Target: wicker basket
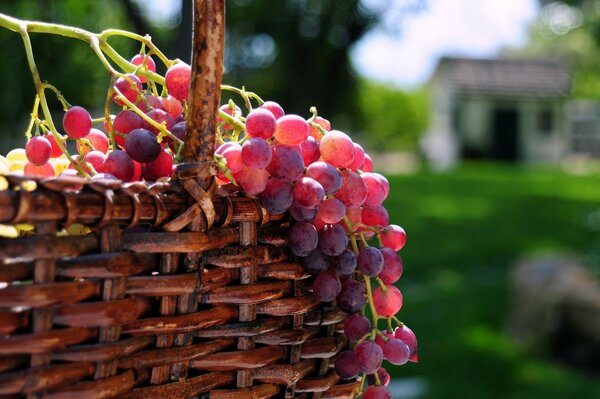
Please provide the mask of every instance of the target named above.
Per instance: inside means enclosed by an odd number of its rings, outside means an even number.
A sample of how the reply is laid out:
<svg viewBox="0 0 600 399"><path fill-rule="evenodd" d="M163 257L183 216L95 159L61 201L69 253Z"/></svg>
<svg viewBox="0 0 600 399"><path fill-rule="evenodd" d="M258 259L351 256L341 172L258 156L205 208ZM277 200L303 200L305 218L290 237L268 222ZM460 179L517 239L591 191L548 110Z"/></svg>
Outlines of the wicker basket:
<svg viewBox="0 0 600 399"><path fill-rule="evenodd" d="M331 366L334 356L348 344L339 331L345 315L338 308L321 304L310 292L310 277L285 248L288 221L284 215L271 215L255 200L214 187L212 153L221 73L224 14L223 1L196 1L192 90L189 125L184 152L185 163L178 166L172 183L148 186L141 183L90 182L75 178L35 180L36 190L26 190L32 179L9 175L9 189L0 193L0 224L32 223L36 235L0 240L0 398L237 398L353 398L359 388L359 381L341 381ZM66 237L56 233L75 222L91 227L92 233Z"/></svg>

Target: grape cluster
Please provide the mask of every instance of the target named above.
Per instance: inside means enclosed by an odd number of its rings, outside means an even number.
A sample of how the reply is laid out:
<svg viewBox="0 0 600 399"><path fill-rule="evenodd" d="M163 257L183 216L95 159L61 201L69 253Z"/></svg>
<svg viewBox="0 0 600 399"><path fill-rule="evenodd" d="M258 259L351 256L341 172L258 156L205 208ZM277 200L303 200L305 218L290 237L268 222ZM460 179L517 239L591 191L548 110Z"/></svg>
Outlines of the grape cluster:
<svg viewBox="0 0 600 399"><path fill-rule="evenodd" d="M356 377L360 372L371 385L364 392L364 398L378 399L392 397L386 387L390 376L382 366L383 359L395 365L417 360L417 344L415 334L395 317L402 306L402 294L395 285L403 271L402 261L397 252L406 244L406 234L401 227L390 223L389 216L383 204L389 192L389 182L383 175L373 172L372 158L344 132L332 129L331 123L312 109L310 118L288 113L276 102L263 100L256 94L228 86L221 87L240 95L246 108L245 112L231 99L219 109L214 156L218 169L217 184L236 186L246 195L260 200L265 209L274 214L289 212L291 219L288 236L288 248L314 277L312 285L313 294L323 302L336 302L338 307L349 314L344 329L354 348L340 353L335 360L335 371L344 379ZM164 77L156 74L156 64L151 55L137 54L130 61L135 73L118 73L111 82L103 116L94 119L84 107L69 105L59 92L54 90L65 109L61 134L51 121L38 118L37 108L44 99L37 96L24 148L14 149L0 159L0 174L17 173L48 178L60 175L88 177L92 179L118 179L125 182L169 180L178 161L186 129L186 116L191 70L185 63L161 59L167 67ZM67 149L69 140L75 143L76 153L71 154ZM379 330L378 321L386 321L387 330Z"/></svg>

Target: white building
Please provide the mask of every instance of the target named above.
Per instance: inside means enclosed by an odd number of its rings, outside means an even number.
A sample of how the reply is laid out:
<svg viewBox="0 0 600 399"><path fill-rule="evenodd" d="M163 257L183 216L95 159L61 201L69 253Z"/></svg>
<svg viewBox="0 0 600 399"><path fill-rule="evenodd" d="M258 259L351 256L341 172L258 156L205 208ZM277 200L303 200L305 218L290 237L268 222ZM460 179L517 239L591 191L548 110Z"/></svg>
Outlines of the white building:
<svg viewBox="0 0 600 399"><path fill-rule="evenodd" d="M429 128L422 142L424 153L434 167L443 169L451 166L461 159L492 159L509 161L540 162L558 162L568 150L568 125L562 108L570 92L570 76L557 62L548 60L522 59L480 59L442 58L431 79L432 115Z"/></svg>

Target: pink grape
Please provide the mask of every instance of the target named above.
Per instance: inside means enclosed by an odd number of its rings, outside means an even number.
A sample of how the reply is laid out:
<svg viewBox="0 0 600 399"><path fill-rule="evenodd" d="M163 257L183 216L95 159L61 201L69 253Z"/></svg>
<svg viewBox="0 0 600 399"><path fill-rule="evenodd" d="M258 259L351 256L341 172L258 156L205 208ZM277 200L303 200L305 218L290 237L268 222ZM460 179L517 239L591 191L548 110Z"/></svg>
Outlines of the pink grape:
<svg viewBox="0 0 600 399"><path fill-rule="evenodd" d="M95 128L91 128L90 132L86 137L86 139L89 140L94 150L100 151L105 154L108 152L109 146L109 140L105 133ZM92 150L87 144L81 144L78 140L77 145L78 152L83 155L88 152Z"/></svg>
<svg viewBox="0 0 600 399"><path fill-rule="evenodd" d="M383 187L385 196L386 197L388 196L390 187L389 184L389 182L386 177L378 173L373 173L380 181Z"/></svg>
<svg viewBox="0 0 600 399"><path fill-rule="evenodd" d="M170 130L175 123L175 119L165 111L160 109L153 109L147 113L147 116L160 125L164 123L167 130ZM159 135L159 129L158 129L145 120L143 120L142 127L157 136Z"/></svg>
<svg viewBox="0 0 600 399"><path fill-rule="evenodd" d="M311 221L311 222L319 232L323 230L326 225L326 223L316 217Z"/></svg>
<svg viewBox="0 0 600 399"><path fill-rule="evenodd" d="M145 94L140 97L136 104L144 113L146 113L153 109L160 109L166 111L163 102L159 97L149 94Z"/></svg>
<svg viewBox="0 0 600 399"><path fill-rule="evenodd" d="M308 272L312 274L316 274L324 271L328 269L329 265L329 257L317 249L316 249L301 259L304 267Z"/></svg>
<svg viewBox="0 0 600 399"><path fill-rule="evenodd" d="M392 395L390 391L384 386L371 385L365 390L363 394L362 399L392 399Z"/></svg>
<svg viewBox="0 0 600 399"><path fill-rule="evenodd" d="M366 290L364 284L350 278L343 281L340 293L336 298L338 306L340 309L348 313L353 314L358 312L363 308L366 303Z"/></svg>
<svg viewBox="0 0 600 399"><path fill-rule="evenodd" d="M160 101L161 101L165 111L173 118L176 119L182 115L184 109L183 106L179 100L170 95L166 97L161 97Z"/></svg>
<svg viewBox="0 0 600 399"><path fill-rule="evenodd" d="M272 158L272 149L264 138L251 138L244 143L241 149L241 158L243 163L247 166L254 169L262 169L267 167Z"/></svg>
<svg viewBox="0 0 600 399"><path fill-rule="evenodd" d="M265 139L271 138L275 134L276 120L272 112L266 109L259 108L252 111L247 115L245 124L248 135L254 137Z"/></svg>
<svg viewBox="0 0 600 399"><path fill-rule="evenodd" d="M370 206L374 206L381 205L386 197L386 194L383 181L379 176L382 176L376 173L368 172L364 172L361 176L367 188L367 195L365 199L365 205Z"/></svg>
<svg viewBox="0 0 600 399"><path fill-rule="evenodd" d="M345 168L352 164L354 157L354 148L352 140L345 133L336 130L332 130L323 137L320 142L320 152L323 160L339 168Z"/></svg>
<svg viewBox="0 0 600 399"><path fill-rule="evenodd" d="M148 174L152 176L155 180L164 177L170 177L173 172L172 168L173 164L173 156L164 148L160 150L160 151L158 156L152 161L144 165Z"/></svg>
<svg viewBox="0 0 600 399"><path fill-rule="evenodd" d="M280 117L276 122L276 127L274 135L278 142L288 145L293 146L297 145L306 140L309 134L309 126L305 119L297 115L290 114Z"/></svg>
<svg viewBox="0 0 600 399"><path fill-rule="evenodd" d="M325 162L318 161L311 164L307 167L306 174L309 177L313 178L321 184L327 195L333 194L339 190L342 186L342 177L339 171L331 165Z"/></svg>
<svg viewBox="0 0 600 399"><path fill-rule="evenodd" d="M141 95L142 88L142 84L139 78L135 75L131 74L127 74L126 77L119 77L116 82L115 87L129 102L135 103L139 93ZM125 103L120 97L118 93L115 93L113 99L115 103L121 106L125 105Z"/></svg>
<svg viewBox="0 0 600 399"><path fill-rule="evenodd" d="M261 105L261 108L265 109L271 112L272 113L276 120L280 118L285 115L285 113L282 107L277 103L273 101L267 101Z"/></svg>
<svg viewBox="0 0 600 399"><path fill-rule="evenodd" d="M344 324L344 332L348 339L352 341L356 341L363 337L366 334L371 332L371 324L370 320L366 317L358 314L354 314L347 318Z"/></svg>
<svg viewBox="0 0 600 399"><path fill-rule="evenodd" d="M355 357L360 371L367 374L371 374L377 371L378 368L380 368L383 360L383 352L379 345L374 342L369 340L366 340L356 346L355 351Z"/></svg>
<svg viewBox="0 0 600 399"><path fill-rule="evenodd" d="M264 191L266 187L268 182L269 176L268 172L264 169L255 169L244 166L241 169L234 173L234 176L236 180L241 186L247 194L253 195L257 195Z"/></svg>
<svg viewBox="0 0 600 399"><path fill-rule="evenodd" d="M66 133L70 138L79 139L88 135L92 127L92 119L89 113L85 108L78 106L72 106L65 114L63 120L63 127Z"/></svg>
<svg viewBox="0 0 600 399"><path fill-rule="evenodd" d="M382 335L386 337L386 338L385 342L384 340L380 334L377 334L375 338L375 342L381 347L382 351L388 339L394 338L394 334L386 329L387 330L384 330L380 331Z"/></svg>
<svg viewBox="0 0 600 399"><path fill-rule="evenodd" d="M90 151L84 155L84 159L86 163L88 163L92 166L96 173L104 173L104 163L106 159L106 155L100 151L94 150ZM89 173L90 171L86 166L85 170Z"/></svg>
<svg viewBox="0 0 600 399"><path fill-rule="evenodd" d="M314 208L320 205L323 200L325 193L320 183L309 177L304 177L298 180L294 186L293 191L294 202L298 203L298 204L308 208Z"/></svg>
<svg viewBox="0 0 600 399"><path fill-rule="evenodd" d="M348 166L349 169L356 170L362 170L365 160L365 154L363 149L359 144L355 143L353 143L354 149L354 159L352 163Z"/></svg>
<svg viewBox="0 0 600 399"><path fill-rule="evenodd" d="M228 105L230 104L225 104L220 107L220 111L222 111L229 115L233 116L234 117L238 117L242 115L241 109L237 106L236 105L234 110ZM234 129L232 125L228 123L226 123L222 126L225 130L229 130ZM219 115L218 119L218 123L223 123L224 121Z"/></svg>
<svg viewBox="0 0 600 399"><path fill-rule="evenodd" d="M324 254L332 256L338 256L345 250L348 244L348 237L343 227L339 224L334 224L332 225L326 225L323 230L319 234L319 247Z"/></svg>
<svg viewBox="0 0 600 399"><path fill-rule="evenodd" d="M403 301L402 295L399 289L392 285L386 285L387 290L385 292L379 287L376 288L373 293L373 300L377 313L381 316L386 317L390 317L394 315L401 309Z"/></svg>
<svg viewBox="0 0 600 399"><path fill-rule="evenodd" d="M50 133L47 134L43 136L48 140L51 145L51 158L56 158L61 156L62 152L56 141L55 137Z"/></svg>
<svg viewBox="0 0 600 399"><path fill-rule="evenodd" d="M353 273L356 268L357 264L357 258L353 251L345 249L341 254L333 258L332 263L332 267L334 271L340 275L349 275Z"/></svg>
<svg viewBox="0 0 600 399"><path fill-rule="evenodd" d="M27 162L24 167L24 175L38 177L44 177L49 178L55 176L55 171L52 165L48 162L41 165L36 165L30 162Z"/></svg>
<svg viewBox="0 0 600 399"><path fill-rule="evenodd" d="M385 344L383 349L384 357L392 364L397 365L401 365L405 364L408 360L410 355L410 350L407 344L400 340L396 338L392 338Z"/></svg>
<svg viewBox="0 0 600 399"><path fill-rule="evenodd" d="M170 67L165 74L165 83L169 94L178 100L182 101L186 101L188 97L190 87L191 71L191 66L181 62Z"/></svg>
<svg viewBox="0 0 600 399"><path fill-rule="evenodd" d="M129 179L130 182L139 181L142 179L143 169L143 168L142 164L136 161L133 161L134 165L134 173L130 180Z"/></svg>
<svg viewBox="0 0 600 399"><path fill-rule="evenodd" d="M353 350L347 350L340 353L336 358L334 366L335 370L339 376L343 379L348 379L356 377L360 372Z"/></svg>
<svg viewBox="0 0 600 399"><path fill-rule="evenodd" d="M298 221L305 222L309 222L314 220L318 212L318 208L311 208L305 207L294 202L293 202L289 209L291 215L293 219Z"/></svg>
<svg viewBox="0 0 600 399"><path fill-rule="evenodd" d="M351 230L355 232L359 230L359 227L355 225L361 223L362 223L362 209L359 207L346 207L346 215L353 226Z"/></svg>
<svg viewBox="0 0 600 399"><path fill-rule="evenodd" d="M380 250L383 256L384 260L384 265L382 270L378 276L384 283L389 284L393 284L398 281L402 274L403 270L403 265L401 257L394 251L389 248L381 248Z"/></svg>
<svg viewBox="0 0 600 399"><path fill-rule="evenodd" d="M225 159L228 167L232 173L236 173L244 167L244 164L241 157L241 146L237 143L232 143L226 146L221 152L221 154Z"/></svg>
<svg viewBox="0 0 600 399"><path fill-rule="evenodd" d="M125 144L125 150L131 157L134 160L141 163L146 163L154 161L158 157L161 150L161 147L157 140L156 136L146 129L134 129L127 136Z"/></svg>
<svg viewBox="0 0 600 399"><path fill-rule="evenodd" d="M318 240L318 236L317 231L312 224L304 222L297 222L289 229L288 240L288 245L293 254L297 256L307 256L317 248Z"/></svg>
<svg viewBox="0 0 600 399"><path fill-rule="evenodd" d="M315 123L320 126L328 133L331 129L331 124L328 120L323 118L319 116L318 116L311 122ZM313 138L318 142L320 142L322 135L321 131L317 128L311 125L310 126L310 130L309 135Z"/></svg>
<svg viewBox="0 0 600 399"><path fill-rule="evenodd" d="M362 170L364 172L372 172L373 170L373 161L372 159L369 155L365 153L364 158L364 162Z"/></svg>
<svg viewBox="0 0 600 399"><path fill-rule="evenodd" d="M104 165L104 173L110 174L114 176L118 179L125 181L129 181L134 173L134 166L133 159L124 151L118 150L114 150L109 153L105 160Z"/></svg>
<svg viewBox="0 0 600 399"><path fill-rule="evenodd" d="M335 198L336 198L343 202L346 207L357 207L363 205L365 199L367 195L367 189L365 184L361 177L357 173L347 169L341 171L342 183L342 187L335 194Z"/></svg>
<svg viewBox="0 0 600 399"><path fill-rule="evenodd" d="M152 72L156 72L156 65L152 57L148 55L141 54L137 54L131 59L131 63L137 66L142 66L141 70L147 70ZM146 83L147 80L146 77L140 75L139 78L142 83Z"/></svg>
<svg viewBox="0 0 600 399"><path fill-rule="evenodd" d="M34 136L26 143L25 150L26 156L29 162L37 166L40 166L48 162L51 156L52 152L52 146L50 142L44 137L40 136Z"/></svg>
<svg viewBox="0 0 600 399"><path fill-rule="evenodd" d="M320 157L319 145L314 138L309 137L300 144L302 157L305 165L309 165L313 163L318 161Z"/></svg>
<svg viewBox="0 0 600 399"><path fill-rule="evenodd" d="M319 210L317 214L317 217L327 224L333 224L338 223L342 220L345 215L345 208L342 202L334 198L330 198L323 201L319 207Z"/></svg>
<svg viewBox="0 0 600 399"><path fill-rule="evenodd" d="M323 302L330 302L334 300L341 290L341 283L339 277L336 273L329 271L323 271L318 274L315 279L313 283L313 292L316 297Z"/></svg>
<svg viewBox="0 0 600 399"><path fill-rule="evenodd" d="M383 268L384 260L383 256L377 248L373 247L366 247L359 252L357 259L357 265L362 274L366 276L373 277L377 276Z"/></svg>
<svg viewBox="0 0 600 399"><path fill-rule="evenodd" d="M380 235L382 244L386 247L390 248L395 251L398 251L403 248L406 242L406 234L403 228L399 226L395 225L389 225L382 230Z"/></svg>
<svg viewBox="0 0 600 399"><path fill-rule="evenodd" d="M272 158L267 168L271 176L287 181L292 182L298 180L302 176L304 169L304 164L301 155L292 147L285 145L279 145L272 148Z"/></svg>
<svg viewBox="0 0 600 399"><path fill-rule="evenodd" d="M397 328L394 332L394 337L401 340L410 348L410 354L409 361L414 362L418 362L417 345L417 339L415 335L412 330L403 324L402 326Z"/></svg>
<svg viewBox="0 0 600 399"><path fill-rule="evenodd" d="M113 130L126 136L129 132L135 129L143 128L143 119L138 115L132 111L128 110L125 110L118 113L115 118L113 122ZM118 134L115 134L115 140L118 145L123 148L124 147L126 138Z"/></svg>
<svg viewBox="0 0 600 399"><path fill-rule="evenodd" d="M381 204L376 206L363 206L361 214L361 218L363 223L370 226L387 226L389 223L389 216L387 211Z"/></svg>
<svg viewBox="0 0 600 399"><path fill-rule="evenodd" d="M293 199L292 190L292 184L272 177L267 183L266 187L260 194L260 198L263 206L272 214L281 214L288 210L292 204Z"/></svg>
<svg viewBox="0 0 600 399"><path fill-rule="evenodd" d="M382 386L388 386L390 382L391 378L389 373L382 367L381 367L376 371ZM369 385L376 385L376 381L374 377L374 374L370 375L369 375L367 380Z"/></svg>

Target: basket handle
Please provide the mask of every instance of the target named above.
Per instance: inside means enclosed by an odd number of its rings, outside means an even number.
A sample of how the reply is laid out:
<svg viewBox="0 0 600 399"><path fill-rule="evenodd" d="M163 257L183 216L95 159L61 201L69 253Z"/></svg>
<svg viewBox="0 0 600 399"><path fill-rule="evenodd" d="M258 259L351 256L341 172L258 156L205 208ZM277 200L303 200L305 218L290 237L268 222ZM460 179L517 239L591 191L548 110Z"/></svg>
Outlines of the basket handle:
<svg viewBox="0 0 600 399"><path fill-rule="evenodd" d="M193 40L190 89L188 101L188 109L185 139L182 155L184 162L196 162L201 163L212 162L214 149L218 110L220 105L220 99L223 65L225 18L225 0L194 0ZM204 186L203 182L198 182Z"/></svg>

